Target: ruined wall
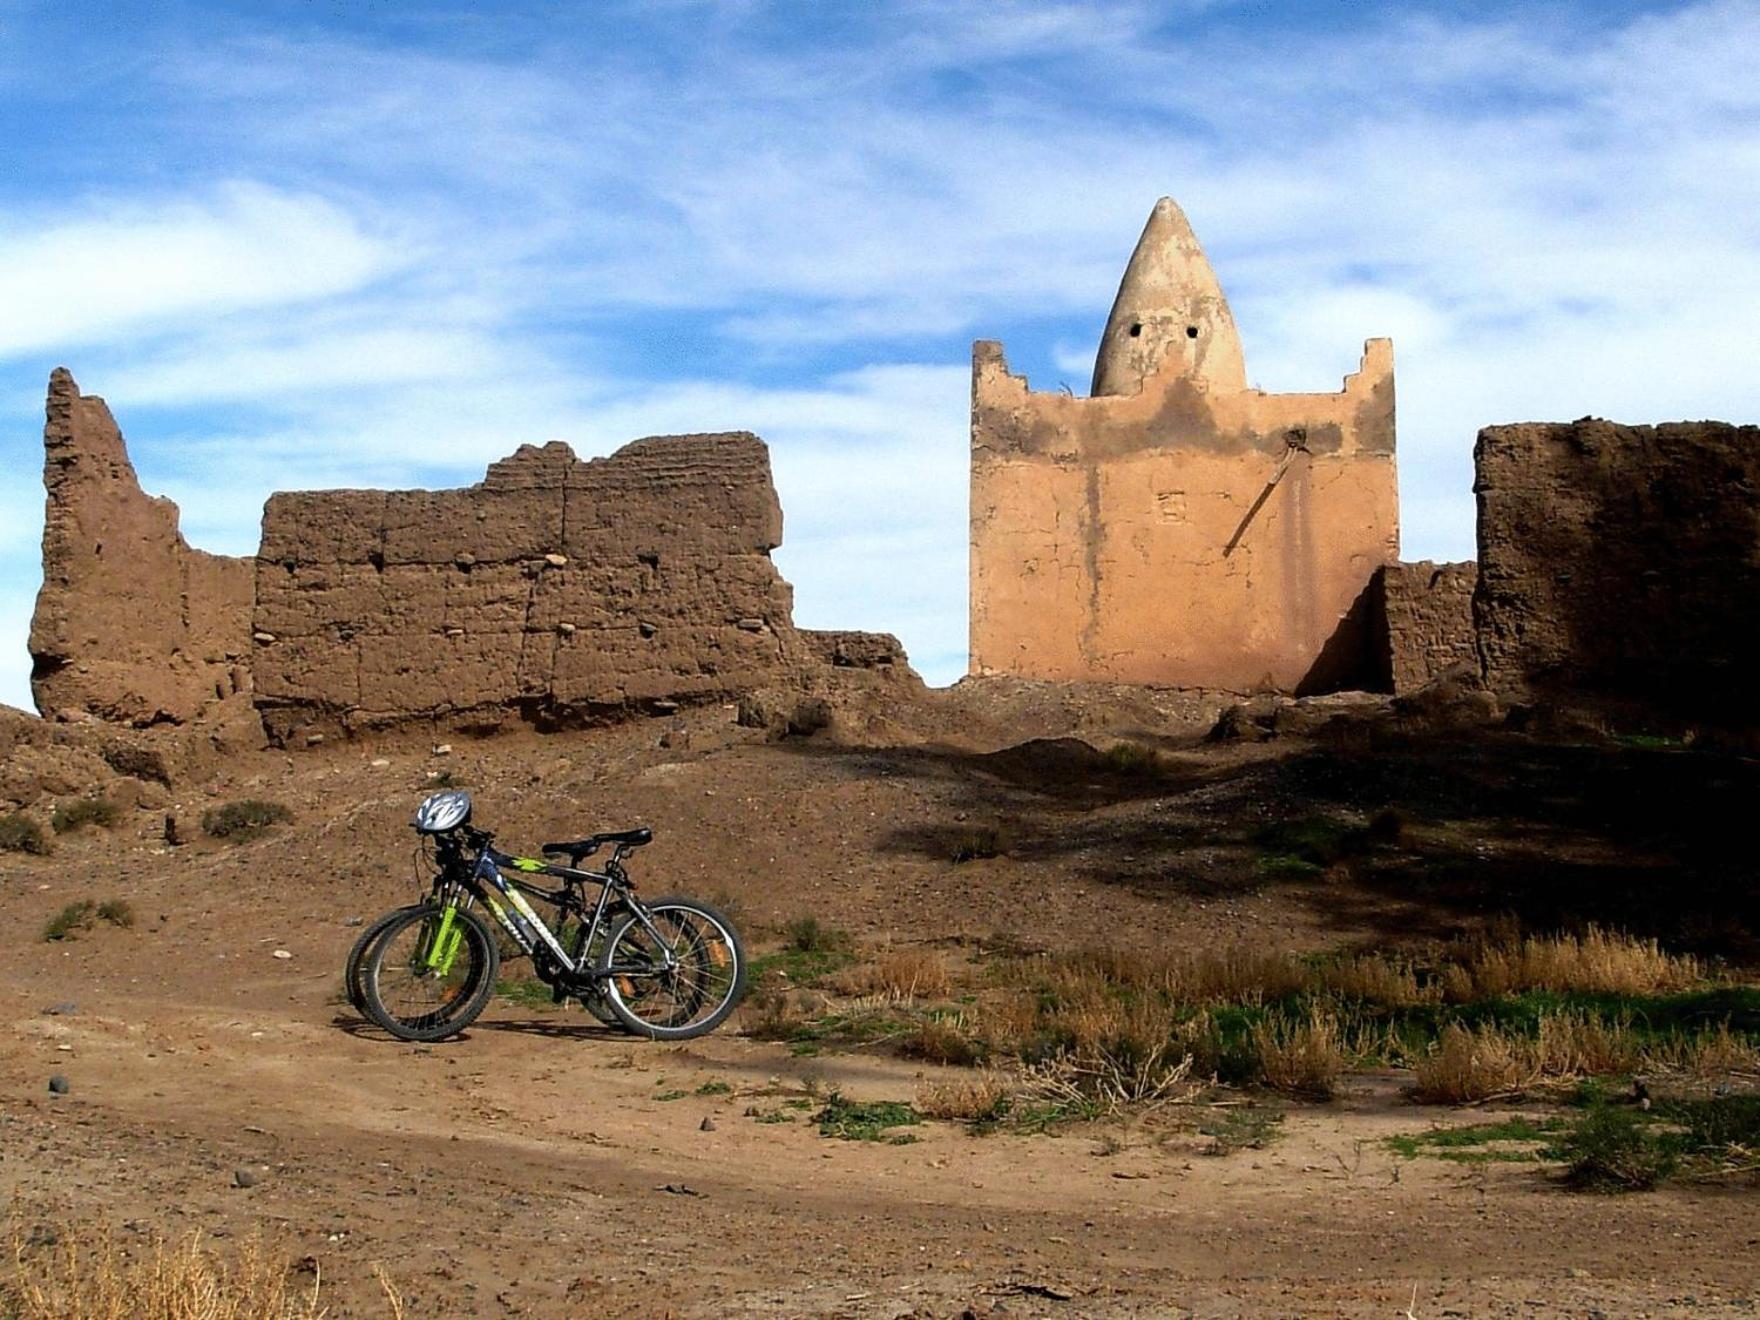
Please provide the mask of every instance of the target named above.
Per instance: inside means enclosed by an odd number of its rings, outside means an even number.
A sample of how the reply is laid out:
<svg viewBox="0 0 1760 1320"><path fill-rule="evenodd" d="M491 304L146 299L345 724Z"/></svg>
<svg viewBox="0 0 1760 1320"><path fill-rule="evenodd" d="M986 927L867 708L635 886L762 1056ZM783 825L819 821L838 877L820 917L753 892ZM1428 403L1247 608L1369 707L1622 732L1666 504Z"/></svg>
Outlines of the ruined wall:
<svg viewBox="0 0 1760 1320"><path fill-rule="evenodd" d="M1274 395L1246 387L1238 340L1222 293L1178 209L1164 198L1152 216L1120 290L1097 363L1094 397L1034 392L1008 369L1000 344L981 341L974 348L971 448L971 672L1057 680L1108 681L1243 690L1301 690L1330 644L1325 668L1352 669L1368 640L1350 614L1377 567L1397 559L1398 523L1392 348L1385 338L1367 342L1360 367L1339 393Z"/></svg>
<svg viewBox="0 0 1760 1320"><path fill-rule="evenodd" d="M1760 428L1701 421L1637 427L1587 418L1573 423L1494 426L1480 431L1476 451L1480 574L1474 607L1482 665L1489 686L1506 697L1585 696L1682 721L1750 725L1760 722L1754 677L1760 670Z"/></svg>
<svg viewBox="0 0 1760 1320"><path fill-rule="evenodd" d="M179 532L177 508L171 501L143 494L111 412L101 398L81 395L70 372L59 368L50 377L44 435L46 504L43 540L43 579L30 630L33 699L44 717L88 717L138 726L188 723L228 697L248 690L253 568L251 560L213 555L188 547Z"/></svg>
<svg viewBox="0 0 1760 1320"><path fill-rule="evenodd" d="M448 491L338 491L276 494L267 504L258 566L254 664L259 707L274 736L427 718L454 721L473 715L490 725L510 711L541 725L595 720L621 712L726 697L775 678L805 655L791 621L792 592L769 559L783 526L764 444L752 434L655 437L634 442L608 458L580 461L564 443L524 448L492 466L480 486Z"/></svg>
<svg viewBox="0 0 1760 1320"><path fill-rule="evenodd" d="M1415 691L1444 673L1464 667L1476 673L1479 665L1471 603L1478 576L1475 562L1442 563L1419 561L1387 565L1378 571L1373 587L1379 654L1384 657L1385 689L1401 695Z"/></svg>

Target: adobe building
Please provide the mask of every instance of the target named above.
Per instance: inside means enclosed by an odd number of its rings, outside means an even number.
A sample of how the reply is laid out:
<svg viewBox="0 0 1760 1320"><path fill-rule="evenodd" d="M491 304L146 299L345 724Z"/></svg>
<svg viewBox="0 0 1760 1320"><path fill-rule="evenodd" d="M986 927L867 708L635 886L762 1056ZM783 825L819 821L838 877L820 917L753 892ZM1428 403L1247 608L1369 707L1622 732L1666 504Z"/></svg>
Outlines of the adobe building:
<svg viewBox="0 0 1760 1320"><path fill-rule="evenodd" d="M1308 691L1339 684L1365 664L1365 610L1352 610L1379 569L1398 560L1398 517L1392 348L1387 338L1367 341L1359 369L1338 393L1272 394L1248 387L1240 339L1219 282L1178 205L1164 197L1156 205L1125 273L1099 349L1090 398L1034 391L1009 369L1000 343L974 344L971 446L970 672L1057 680L1091 680L1236 690Z"/></svg>

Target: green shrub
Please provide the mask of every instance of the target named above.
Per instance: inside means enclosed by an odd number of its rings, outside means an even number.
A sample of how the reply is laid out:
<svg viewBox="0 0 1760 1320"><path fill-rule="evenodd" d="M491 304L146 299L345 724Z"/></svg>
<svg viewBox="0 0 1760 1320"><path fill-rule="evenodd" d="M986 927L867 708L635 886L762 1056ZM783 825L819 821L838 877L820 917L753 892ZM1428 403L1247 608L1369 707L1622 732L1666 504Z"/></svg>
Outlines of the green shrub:
<svg viewBox="0 0 1760 1320"><path fill-rule="evenodd" d="M282 804L254 799L244 799L222 805L204 812L201 821L203 831L211 837L241 841L257 838L266 833L272 826L292 820L292 812Z"/></svg>
<svg viewBox="0 0 1760 1320"><path fill-rule="evenodd" d="M973 860L994 858L1006 851L1007 839L999 827L987 826L961 832L952 839L949 850L950 860L957 865Z"/></svg>
<svg viewBox="0 0 1760 1320"><path fill-rule="evenodd" d="M1568 1162L1567 1179L1573 1186L1588 1190L1614 1192L1650 1190L1675 1171L1679 1157L1672 1144L1652 1130L1648 1116L1632 1109L1600 1105L1590 1110L1553 1150Z"/></svg>
<svg viewBox="0 0 1760 1320"><path fill-rule="evenodd" d="M1159 773L1164 768L1164 758L1156 749L1132 742L1119 742L1108 748L1103 754L1103 759L1108 770L1118 775L1130 777L1148 777Z"/></svg>
<svg viewBox="0 0 1760 1320"><path fill-rule="evenodd" d="M827 1099L825 1106L814 1117L822 1136L848 1140L883 1141L893 1144L905 1144L915 1139L907 1134L891 1135L891 1129L919 1124L922 1118L910 1104L890 1101L868 1102L851 1101L835 1091Z"/></svg>
<svg viewBox="0 0 1760 1320"><path fill-rule="evenodd" d="M112 899L99 904L95 912L99 919L119 928L132 928L135 923L135 916L131 904L125 899Z"/></svg>
<svg viewBox="0 0 1760 1320"><path fill-rule="evenodd" d="M47 855L50 851L49 842L40 824L34 819L19 812L14 812L0 818L0 851L22 852L37 855Z"/></svg>
<svg viewBox="0 0 1760 1320"><path fill-rule="evenodd" d="M846 951L852 942L848 933L822 924L817 917L808 915L788 922L785 928L788 949L803 953L825 953Z"/></svg>
<svg viewBox="0 0 1760 1320"><path fill-rule="evenodd" d="M82 799L57 808L53 813L51 822L55 832L61 834L78 832L89 824L108 829L116 825L122 815L117 804L107 799Z"/></svg>
<svg viewBox="0 0 1760 1320"><path fill-rule="evenodd" d="M96 921L96 906L88 899L67 904L45 925L42 938L47 942L59 941L71 938L78 932L91 929Z"/></svg>

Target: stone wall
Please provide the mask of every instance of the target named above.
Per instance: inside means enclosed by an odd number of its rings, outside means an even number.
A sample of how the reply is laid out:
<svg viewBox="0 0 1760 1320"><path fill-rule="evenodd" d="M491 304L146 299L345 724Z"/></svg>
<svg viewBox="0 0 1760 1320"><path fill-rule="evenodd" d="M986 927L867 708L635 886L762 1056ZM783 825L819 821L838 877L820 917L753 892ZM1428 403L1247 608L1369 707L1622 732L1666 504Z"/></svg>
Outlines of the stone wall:
<svg viewBox="0 0 1760 1320"><path fill-rule="evenodd" d="M267 503L258 565L254 663L259 709L276 737L421 719L493 725L510 712L540 725L590 722L624 712L723 698L776 679L806 654L791 621L792 592L769 559L783 528L764 444L752 434L655 437L634 442L608 458L580 461L564 443L525 448L492 466L480 486L448 491L338 491L275 494Z"/></svg>
<svg viewBox="0 0 1760 1320"><path fill-rule="evenodd" d="M1638 427L1585 418L1574 423L1495 426L1480 431L1476 451L1480 574L1474 609L1484 675L1494 691L1509 698L1571 696L1630 708L1648 718L1729 725L1760 724L1755 686L1760 660L1760 428L1702 421Z"/></svg>
<svg viewBox="0 0 1760 1320"><path fill-rule="evenodd" d="M180 534L177 506L142 492L119 431L103 398L82 395L69 371L57 369L50 378L44 435L46 504L43 540L43 579L30 630L33 697L41 713L65 719L87 717L136 726L189 723L229 698L248 692L253 569L251 560L213 555L189 547Z"/></svg>
<svg viewBox="0 0 1760 1320"><path fill-rule="evenodd" d="M1474 631L1472 604L1478 569L1474 562L1436 564L1426 560L1385 566L1378 572L1373 586L1379 654L1385 657L1385 690L1404 695L1418 689L1445 673L1465 669L1477 675L1479 660Z"/></svg>
<svg viewBox="0 0 1760 1320"><path fill-rule="evenodd" d="M1317 679L1316 666L1340 673L1360 666L1366 639L1351 614L1377 568L1398 558L1398 518L1392 349L1385 338L1367 342L1360 368L1337 393L1276 395L1247 387L1239 342L1221 290L1178 209L1163 199L1138 245L1102 344L1091 398L1034 391L1009 369L1000 344L980 341L974 348L971 441L971 672L1059 680L1123 682L1233 690L1308 690Z"/></svg>

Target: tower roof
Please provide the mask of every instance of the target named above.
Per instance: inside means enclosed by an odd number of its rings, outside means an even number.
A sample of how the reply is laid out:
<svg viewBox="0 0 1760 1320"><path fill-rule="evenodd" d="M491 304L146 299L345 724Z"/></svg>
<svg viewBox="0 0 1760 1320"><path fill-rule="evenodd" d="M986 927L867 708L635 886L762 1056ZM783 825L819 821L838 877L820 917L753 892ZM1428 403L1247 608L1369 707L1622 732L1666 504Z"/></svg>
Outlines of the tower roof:
<svg viewBox="0 0 1760 1320"><path fill-rule="evenodd" d="M1126 269L1099 348L1091 391L1094 396L1134 394L1173 357L1183 361L1183 376L1204 388L1238 390L1246 388L1244 357L1235 324L1219 282L1183 212L1170 197L1157 201Z"/></svg>

